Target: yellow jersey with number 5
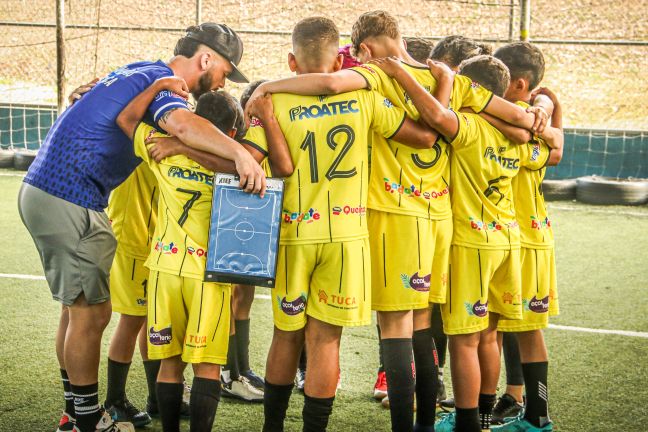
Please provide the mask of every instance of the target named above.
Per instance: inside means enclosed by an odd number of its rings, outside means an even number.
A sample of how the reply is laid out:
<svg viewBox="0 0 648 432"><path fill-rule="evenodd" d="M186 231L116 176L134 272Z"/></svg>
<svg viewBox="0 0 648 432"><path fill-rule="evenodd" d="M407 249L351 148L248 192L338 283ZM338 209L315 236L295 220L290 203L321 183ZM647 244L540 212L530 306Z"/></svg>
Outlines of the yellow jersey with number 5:
<svg viewBox="0 0 648 432"><path fill-rule="evenodd" d="M303 96L288 94L272 94L274 113L288 144L294 166L294 173L286 179L280 243L285 245L323 243L355 240L367 237L366 212L368 188L368 144L372 132L388 138L397 133L405 119L405 112L391 103L388 99L373 91L361 90L332 96ZM267 153L268 146L262 123L254 121L243 141Z"/></svg>
<svg viewBox="0 0 648 432"><path fill-rule="evenodd" d="M165 136L148 124L140 123L135 132L134 141L135 154L148 165L158 181L159 189L158 219L149 255L145 265L153 270L202 280L204 276L213 189L213 172L205 168L183 155L179 155L167 158L158 163L149 157L145 141L150 136Z"/></svg>
<svg viewBox="0 0 648 432"><path fill-rule="evenodd" d="M377 135L372 144L372 168L368 204L369 208L387 212L439 220L451 217L451 207L449 193L450 178L449 149L444 140L438 140L431 149L414 149ZM369 64L349 69L361 74L365 79L369 88L385 96L397 106L405 110L410 118L418 120L420 115L409 96L396 80L391 78L377 66ZM450 107L457 111L462 107L470 107L476 112L483 110L491 100L492 93L464 76L456 74L450 100ZM437 83L427 67L411 65L404 63L402 65L413 78L431 94L436 89Z"/></svg>

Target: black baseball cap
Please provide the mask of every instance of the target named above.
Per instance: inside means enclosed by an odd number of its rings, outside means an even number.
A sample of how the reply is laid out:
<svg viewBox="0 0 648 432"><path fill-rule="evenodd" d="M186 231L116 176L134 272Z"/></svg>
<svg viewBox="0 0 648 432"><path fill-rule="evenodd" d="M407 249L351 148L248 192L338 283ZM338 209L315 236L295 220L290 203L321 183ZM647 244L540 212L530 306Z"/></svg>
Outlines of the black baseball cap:
<svg viewBox="0 0 648 432"><path fill-rule="evenodd" d="M199 42L207 46L225 58L231 63L233 70L228 79L237 83L248 83L249 81L241 71L237 67L243 55L243 44L239 36L227 25L208 22L187 29L187 33L185 37Z"/></svg>

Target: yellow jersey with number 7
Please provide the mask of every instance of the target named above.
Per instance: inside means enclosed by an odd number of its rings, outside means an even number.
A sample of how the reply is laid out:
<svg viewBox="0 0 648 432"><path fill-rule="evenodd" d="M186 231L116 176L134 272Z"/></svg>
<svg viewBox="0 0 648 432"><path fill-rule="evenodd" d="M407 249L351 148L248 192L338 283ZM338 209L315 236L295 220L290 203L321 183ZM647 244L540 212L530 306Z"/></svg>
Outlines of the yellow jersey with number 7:
<svg viewBox="0 0 648 432"><path fill-rule="evenodd" d="M294 172L286 181L280 243L286 245L322 243L357 240L368 237L366 218L366 209L368 189L368 141L374 132L388 139L396 134L405 120L405 112L391 103L388 99L373 91L362 90L331 96L303 96L288 94L272 94L275 115L288 144L294 166ZM267 153L268 145L262 124L257 121L252 124L243 141Z"/></svg>
<svg viewBox="0 0 648 432"><path fill-rule="evenodd" d="M202 280L204 276L213 186L213 172L205 168L183 155L179 155L167 158L158 163L149 157L145 141L152 136L165 136L146 123L140 123L135 132L134 141L135 154L148 165L158 181L159 190L158 218L149 255L145 265L153 270Z"/></svg>

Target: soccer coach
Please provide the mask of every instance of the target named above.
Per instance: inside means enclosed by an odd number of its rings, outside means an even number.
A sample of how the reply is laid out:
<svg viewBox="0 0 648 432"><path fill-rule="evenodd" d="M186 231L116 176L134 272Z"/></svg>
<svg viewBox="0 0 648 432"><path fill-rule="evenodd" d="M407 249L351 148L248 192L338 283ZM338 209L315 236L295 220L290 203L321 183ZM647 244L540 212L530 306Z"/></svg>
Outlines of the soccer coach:
<svg viewBox="0 0 648 432"><path fill-rule="evenodd" d="M160 78L176 76L183 79L194 96L223 87L227 78L235 82L248 82L237 66L243 54L243 45L237 34L225 25L206 23L188 28L186 35L177 42L173 57L166 65L163 61L134 63L113 71L59 117L50 130L20 189L18 203L20 214L37 247L53 298L63 305L56 340L56 351L60 366L66 400L66 409L58 430L92 431L119 432L133 429L130 424L114 424L98 403L98 371L102 333L112 317L108 275L117 245L105 212L110 192L127 178L141 161L134 155L131 139L122 133L115 121L118 115L131 100ZM146 120L192 147L234 161L243 187L249 192L259 193L265 191L265 177L259 165L243 147L222 133L208 121L188 111L186 100L170 90L160 92L149 107Z"/></svg>

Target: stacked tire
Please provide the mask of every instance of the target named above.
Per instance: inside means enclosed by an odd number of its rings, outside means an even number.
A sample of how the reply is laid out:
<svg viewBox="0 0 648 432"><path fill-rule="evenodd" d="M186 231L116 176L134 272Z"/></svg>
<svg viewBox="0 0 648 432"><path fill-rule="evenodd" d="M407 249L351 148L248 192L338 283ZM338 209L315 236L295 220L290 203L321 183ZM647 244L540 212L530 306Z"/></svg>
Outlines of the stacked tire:
<svg viewBox="0 0 648 432"><path fill-rule="evenodd" d="M618 179L609 177L589 176L577 179L576 197L580 202L597 205L640 205L648 203L648 180L631 178L625 179Z"/></svg>
<svg viewBox="0 0 648 432"><path fill-rule="evenodd" d="M17 150L7 149L0 149L0 168L13 168L17 170L26 171L34 161L37 151L24 149Z"/></svg>
<svg viewBox="0 0 648 432"><path fill-rule="evenodd" d="M549 201L563 201L576 199L576 193L577 183L576 179L556 180L545 180L542 183L542 189L544 198Z"/></svg>

